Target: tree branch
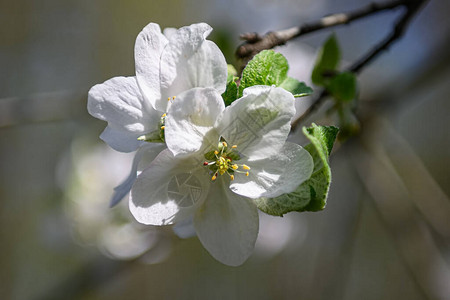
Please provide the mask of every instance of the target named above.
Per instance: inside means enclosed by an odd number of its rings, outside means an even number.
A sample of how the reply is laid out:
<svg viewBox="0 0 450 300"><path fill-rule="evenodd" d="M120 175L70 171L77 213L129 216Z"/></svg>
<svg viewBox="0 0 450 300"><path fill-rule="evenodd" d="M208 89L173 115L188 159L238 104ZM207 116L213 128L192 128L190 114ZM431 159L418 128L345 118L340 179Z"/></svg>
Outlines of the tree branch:
<svg viewBox="0 0 450 300"><path fill-rule="evenodd" d="M403 36L408 26L412 19L424 4L430 0L410 0L406 1L405 5L407 9L401 19L396 23L393 31L382 41L372 49L362 58L354 63L348 70L355 73L359 73L363 67L367 65L383 51L388 49L392 44Z"/></svg>
<svg viewBox="0 0 450 300"><path fill-rule="evenodd" d="M353 63L347 70L348 71L358 74L364 67L368 65L379 55L386 50L395 42L403 36L411 20L425 3L430 0L405 0L407 1L402 1L406 8L405 12L395 25L392 32L383 40L371 49L361 58ZM309 108L299 117L292 122L291 128L294 132L299 124L306 120L307 117L318 109L323 103L329 94L326 90L323 90L317 98L313 102Z"/></svg>
<svg viewBox="0 0 450 300"><path fill-rule="evenodd" d="M312 32L339 25L348 24L355 20L386 10L397 8L399 6L407 5L410 0L392 0L384 3L373 3L360 9L345 13L333 14L312 22L304 24L300 26L278 31L271 31L262 36L257 33L245 33L240 36L240 38L246 41L238 47L236 51L236 55L244 63L241 65L242 69L253 56L263 50L270 49L283 44L292 39Z"/></svg>

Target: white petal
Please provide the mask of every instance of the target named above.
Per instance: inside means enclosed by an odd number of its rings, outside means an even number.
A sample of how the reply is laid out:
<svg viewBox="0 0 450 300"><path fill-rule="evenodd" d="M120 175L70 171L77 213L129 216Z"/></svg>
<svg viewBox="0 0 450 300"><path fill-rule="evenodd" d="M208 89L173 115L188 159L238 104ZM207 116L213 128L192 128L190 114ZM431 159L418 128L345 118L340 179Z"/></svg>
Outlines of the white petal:
<svg viewBox="0 0 450 300"><path fill-rule="evenodd" d="M294 98L292 94L281 88L265 86L254 86L244 90L243 97L233 102L233 104L227 107L215 126L217 130L225 139L229 143L238 146L237 150L246 156L255 159L262 159L276 154L283 145L290 131L290 122L295 113Z"/></svg>
<svg viewBox="0 0 450 300"><path fill-rule="evenodd" d="M241 265L252 253L258 233L258 213L255 205L250 199L239 196L231 192L221 178L212 184L207 198L194 216L194 224L198 236L203 245L215 259L227 265L234 266Z"/></svg>
<svg viewBox="0 0 450 300"><path fill-rule="evenodd" d="M154 23L150 23L141 31L136 40L135 47L135 63L137 80L145 98L152 106L158 110L165 111L157 106L157 104L161 97L160 92L160 61L162 52L168 41L166 37L161 32L159 25Z"/></svg>
<svg viewBox="0 0 450 300"><path fill-rule="evenodd" d="M192 237L196 236L195 227L194 229L193 220L193 216L182 221L176 223L172 228L175 234L179 237L183 239L191 238Z"/></svg>
<svg viewBox="0 0 450 300"><path fill-rule="evenodd" d="M170 27L166 27L163 31L164 36L170 41L176 39L176 32L179 30L176 28Z"/></svg>
<svg viewBox="0 0 450 300"><path fill-rule="evenodd" d="M144 156L146 160L153 161L160 152L166 148L165 144L146 143L141 147L139 148L133 160L132 167L129 176L118 186L114 188L114 192L110 202L110 207L117 205L130 191L133 184L137 176L138 166Z"/></svg>
<svg viewBox="0 0 450 300"><path fill-rule="evenodd" d="M161 94L162 96L161 105L166 106L168 97L178 96L178 94L189 89L197 87L208 87L215 88L220 94L224 92L226 87L227 69L227 65L224 57L217 45L205 39L213 28L204 23L200 23L185 27L179 29L176 33L171 35L170 42L165 48L161 57Z"/></svg>
<svg viewBox="0 0 450 300"><path fill-rule="evenodd" d="M208 192L210 179L207 173L203 169L200 161L198 162L192 157L180 159L174 157L170 151L167 149L160 153L154 161L138 177L132 187L129 206L132 214L138 222L149 225L167 225L184 219L192 215L196 209L204 200Z"/></svg>
<svg viewBox="0 0 450 300"><path fill-rule="evenodd" d="M136 140L142 134L158 129L160 117L160 113L154 110L142 97L136 81L136 77L115 77L91 88L88 97L88 110L91 115L95 117L108 122L108 126L102 134L101 138L117 151L130 152L136 150L141 143Z"/></svg>
<svg viewBox="0 0 450 300"><path fill-rule="evenodd" d="M212 128L217 118L225 107L222 97L213 88L195 88L181 94L173 102L168 111L166 120L165 139L167 146L174 155L186 154L194 152L199 150L204 142L205 136ZM217 137L213 143L217 144L219 138Z"/></svg>
<svg viewBox="0 0 450 300"><path fill-rule="evenodd" d="M100 134L100 138L112 148L117 151L124 152L132 152L139 148L144 142L136 140L142 133L136 134L132 134L128 131L121 129L112 128L111 126L107 126L104 131Z"/></svg>
<svg viewBox="0 0 450 300"><path fill-rule="evenodd" d="M293 191L302 183L310 177L313 170L313 160L309 152L304 149L300 146L294 143L286 142L277 154L265 159L244 161L250 167L249 176L237 173L235 175L235 180L231 182L230 189L234 192L240 195L252 198L265 197L275 197L285 193L289 193Z"/></svg>

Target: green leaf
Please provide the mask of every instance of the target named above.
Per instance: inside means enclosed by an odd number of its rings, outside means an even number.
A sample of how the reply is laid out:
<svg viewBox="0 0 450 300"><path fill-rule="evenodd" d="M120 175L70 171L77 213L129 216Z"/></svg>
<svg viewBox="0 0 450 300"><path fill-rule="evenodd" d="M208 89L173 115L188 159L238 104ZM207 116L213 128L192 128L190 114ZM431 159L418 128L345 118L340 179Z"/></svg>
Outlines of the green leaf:
<svg viewBox="0 0 450 300"><path fill-rule="evenodd" d="M241 97L244 89L251 86L260 85L267 85L269 86L274 85L278 86L287 78L287 74L289 67L286 58L282 54L274 52L273 50L264 50L257 54L247 65L243 71L242 77L239 88L239 97Z"/></svg>
<svg viewBox="0 0 450 300"><path fill-rule="evenodd" d="M357 82L355 74L348 72L343 72L333 77L330 81L327 87L328 90L338 101L347 102L351 101L356 98Z"/></svg>
<svg viewBox="0 0 450 300"><path fill-rule="evenodd" d="M232 80L234 80L234 76L235 77L237 76L237 72L234 66L230 64L228 64L227 67L227 83Z"/></svg>
<svg viewBox="0 0 450 300"><path fill-rule="evenodd" d="M232 80L228 81L225 92L222 95L222 97L225 103L225 106L228 106L237 99L238 93L238 87L236 81L239 78L237 77L233 77Z"/></svg>
<svg viewBox="0 0 450 300"><path fill-rule="evenodd" d="M305 135L311 142L319 152L323 152L326 156L325 159L327 160L331 152L337 135L340 128L333 126L323 126L317 125L313 123L311 127L308 128L304 127L303 132Z"/></svg>
<svg viewBox="0 0 450 300"><path fill-rule="evenodd" d="M239 97L242 97L243 91L245 88L257 85L265 85L269 86L274 85L283 88L292 93L296 97L303 97L312 94L313 90L303 82L301 82L293 78L287 76L289 68L288 62L283 55L272 50L264 50L255 56L247 65L243 71L242 78L239 87Z"/></svg>
<svg viewBox="0 0 450 300"><path fill-rule="evenodd" d="M313 93L313 90L303 82L301 82L291 77L287 77L286 80L283 81L280 86L281 87L290 92L295 96L293 97L302 97L310 95Z"/></svg>
<svg viewBox="0 0 450 300"><path fill-rule="evenodd" d="M328 162L328 158L331 151L339 129L333 126L320 126L313 124L310 128L303 128L303 132L307 138L312 142L304 147L312 156L314 163L314 168L311 177L300 185L294 192L286 194L273 198L259 198L255 200L257 207L265 213L278 216L282 216L286 213L293 211L317 211L322 210L325 206L331 180L331 171Z"/></svg>
<svg viewBox="0 0 450 300"><path fill-rule="evenodd" d="M341 57L339 46L336 38L334 33L325 43L319 52L312 74L311 78L313 83L317 85L325 85L327 81L327 73L333 74L336 70L339 64Z"/></svg>

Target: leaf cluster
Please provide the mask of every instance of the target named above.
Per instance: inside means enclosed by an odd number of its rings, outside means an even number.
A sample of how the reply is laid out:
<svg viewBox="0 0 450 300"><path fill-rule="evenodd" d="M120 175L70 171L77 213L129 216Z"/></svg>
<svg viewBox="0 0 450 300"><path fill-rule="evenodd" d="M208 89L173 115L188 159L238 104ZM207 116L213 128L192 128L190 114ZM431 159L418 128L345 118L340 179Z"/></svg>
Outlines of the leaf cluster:
<svg viewBox="0 0 450 300"><path fill-rule="evenodd" d="M243 71L241 78L235 76L236 74L234 68L229 68L226 91L222 95L226 106L230 105L234 101L242 96L245 88L257 85L264 85L281 87L290 92L297 98L306 96L312 94L313 90L303 82L288 76L289 65L286 59L283 55L272 50L264 50L255 56L247 65Z"/></svg>
<svg viewBox="0 0 450 300"><path fill-rule="evenodd" d="M333 109L338 113L340 130L339 139L344 140L353 135L359 130L359 123L353 112L356 106L357 90L357 79L354 73L347 71L339 71L339 67L341 60L341 51L335 36L331 35L320 49L311 77L313 84L324 87L328 94L332 96L335 102Z"/></svg>
<svg viewBox="0 0 450 300"><path fill-rule="evenodd" d="M333 34L325 43L320 50L311 76L312 82L316 85L322 86L339 102L350 102L356 98L357 90L357 82L355 74L347 71L341 72L338 70L341 59L341 52L336 38Z"/></svg>

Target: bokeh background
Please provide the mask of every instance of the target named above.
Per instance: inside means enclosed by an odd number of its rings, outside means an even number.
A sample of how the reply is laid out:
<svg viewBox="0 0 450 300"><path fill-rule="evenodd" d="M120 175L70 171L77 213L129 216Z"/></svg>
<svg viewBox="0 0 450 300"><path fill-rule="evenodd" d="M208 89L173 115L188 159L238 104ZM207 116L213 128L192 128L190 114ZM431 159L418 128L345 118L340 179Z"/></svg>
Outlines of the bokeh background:
<svg viewBox="0 0 450 300"><path fill-rule="evenodd" d="M208 22L215 30L210 37L221 47L230 63L235 63L234 52L239 43L238 36L244 32L264 32L290 27L333 13L355 9L370 3L362 0L207 0L193 1L171 0L96 0L0 0L0 299L450 299L450 96L450 1L431 0L414 19L404 37L364 70L359 78L361 133L337 147L331 158L333 180L327 208L319 213L291 213L282 218L261 215L261 231L255 252L242 267L226 267L211 258L195 237L178 238L171 228L146 227L133 223L125 204L113 209L107 208L112 189L127 176L133 156L114 152L97 138L106 124L91 117L86 112L87 92L91 86L115 76L134 74L133 46L136 36L148 22L157 22L163 27L179 27L197 22ZM354 61L389 33L401 9L376 15L351 24L305 36L278 48L289 59L291 76L308 82L318 48L332 32L337 33L346 63ZM319 113L307 122L329 122L325 114ZM299 112L305 109L310 99L299 102Z"/></svg>

